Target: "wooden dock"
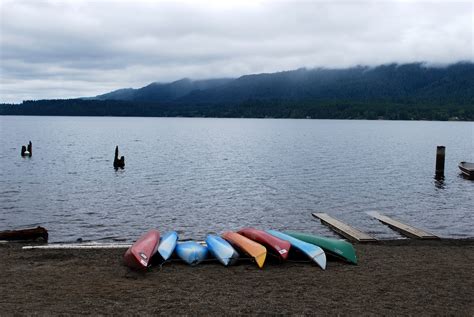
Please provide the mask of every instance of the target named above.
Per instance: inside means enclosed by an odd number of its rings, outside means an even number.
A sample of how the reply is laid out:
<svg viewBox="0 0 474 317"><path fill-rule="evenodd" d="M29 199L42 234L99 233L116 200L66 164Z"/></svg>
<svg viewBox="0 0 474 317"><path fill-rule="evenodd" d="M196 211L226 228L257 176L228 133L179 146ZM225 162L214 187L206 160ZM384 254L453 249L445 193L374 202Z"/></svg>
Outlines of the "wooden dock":
<svg viewBox="0 0 474 317"><path fill-rule="evenodd" d="M381 214L377 212L370 212L368 214L379 220L381 222L387 225L391 228L410 238L421 239L439 239L439 237L430 233L414 227L400 222Z"/></svg>
<svg viewBox="0 0 474 317"><path fill-rule="evenodd" d="M361 243L362 242L373 242L377 241L377 239L346 224L330 216L325 213L312 213L312 215L320 220L324 224L328 226L337 233L349 240Z"/></svg>

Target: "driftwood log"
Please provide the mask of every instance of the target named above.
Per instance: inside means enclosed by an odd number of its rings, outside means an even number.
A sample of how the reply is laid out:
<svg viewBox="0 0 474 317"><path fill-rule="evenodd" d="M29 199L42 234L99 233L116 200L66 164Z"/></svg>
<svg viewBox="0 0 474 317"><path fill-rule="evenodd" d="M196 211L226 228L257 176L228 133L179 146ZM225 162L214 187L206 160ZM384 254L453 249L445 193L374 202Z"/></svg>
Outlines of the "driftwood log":
<svg viewBox="0 0 474 317"><path fill-rule="evenodd" d="M39 226L36 228L32 228L16 230L0 231L0 240L17 241L23 240L24 241L36 241L38 240L46 242L48 241L48 230L43 227Z"/></svg>
<svg viewBox="0 0 474 317"><path fill-rule="evenodd" d="M115 169L121 168L123 169L125 165L124 156L121 156L119 159L119 153L118 146L116 146L115 151L115 153L113 165Z"/></svg>

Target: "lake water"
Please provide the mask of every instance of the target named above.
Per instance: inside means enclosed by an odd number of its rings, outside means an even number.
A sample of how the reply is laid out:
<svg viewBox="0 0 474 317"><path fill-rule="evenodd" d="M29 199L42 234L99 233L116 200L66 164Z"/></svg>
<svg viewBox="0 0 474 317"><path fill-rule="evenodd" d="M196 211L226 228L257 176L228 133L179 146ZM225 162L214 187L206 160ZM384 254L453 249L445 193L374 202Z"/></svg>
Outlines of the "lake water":
<svg viewBox="0 0 474 317"><path fill-rule="evenodd" d="M125 239L130 242L151 227L161 231L176 230L182 238L204 239L206 234L238 229L244 226L254 226L259 228L292 229L334 236L330 230L311 216L311 212L325 212L379 238L396 238L400 236L369 216L366 212L377 211L444 237L474 237L474 182L461 178L457 166L460 161L474 161L474 122L434 122L231 119L171 118L61 117L0 117L0 230L41 225L49 229L51 241L99 240L108 241ZM433 180L436 145L446 145L446 177L443 184ZM112 166L115 144L125 157L126 169L115 171ZM21 145L33 142L33 157L20 158Z"/></svg>

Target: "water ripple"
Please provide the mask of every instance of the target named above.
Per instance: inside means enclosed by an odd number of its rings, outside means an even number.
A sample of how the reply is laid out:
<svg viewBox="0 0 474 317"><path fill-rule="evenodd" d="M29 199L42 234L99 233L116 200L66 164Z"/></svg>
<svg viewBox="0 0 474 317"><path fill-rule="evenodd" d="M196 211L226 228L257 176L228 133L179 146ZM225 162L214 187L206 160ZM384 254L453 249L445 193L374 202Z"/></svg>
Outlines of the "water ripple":
<svg viewBox="0 0 474 317"><path fill-rule="evenodd" d="M183 238L204 238L207 233L217 233L246 226L299 230L334 236L332 231L311 217L311 212L325 212L379 238L401 238L398 234L365 213L375 210L442 236L451 237L474 237L472 208L474 200L474 182L459 177L457 162L463 160L474 160L471 145L459 136L474 135L474 123L349 121L325 120L276 120L129 118L15 117L0 117L0 123L5 134L0 141L0 205L2 226L15 227L28 225L32 218L37 224L49 227L52 241L73 241L80 237L86 240L97 239L135 239L150 227L156 227L162 231L177 230ZM447 146L445 181L441 184L433 181L434 151L438 144ZM18 147L33 135L36 152L30 160L19 159ZM126 159L126 169L114 171L111 164L116 143Z"/></svg>

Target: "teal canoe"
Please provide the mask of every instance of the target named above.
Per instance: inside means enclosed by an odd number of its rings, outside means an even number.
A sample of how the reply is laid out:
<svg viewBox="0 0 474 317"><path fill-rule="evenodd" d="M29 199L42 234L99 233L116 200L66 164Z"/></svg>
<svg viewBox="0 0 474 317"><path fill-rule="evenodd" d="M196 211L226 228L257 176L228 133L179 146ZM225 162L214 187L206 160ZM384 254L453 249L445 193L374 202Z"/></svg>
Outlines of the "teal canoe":
<svg viewBox="0 0 474 317"><path fill-rule="evenodd" d="M326 237L303 233L290 231L283 232L295 238L320 247L325 251L350 263L357 264L357 259L356 255L355 250L351 243L341 240Z"/></svg>

